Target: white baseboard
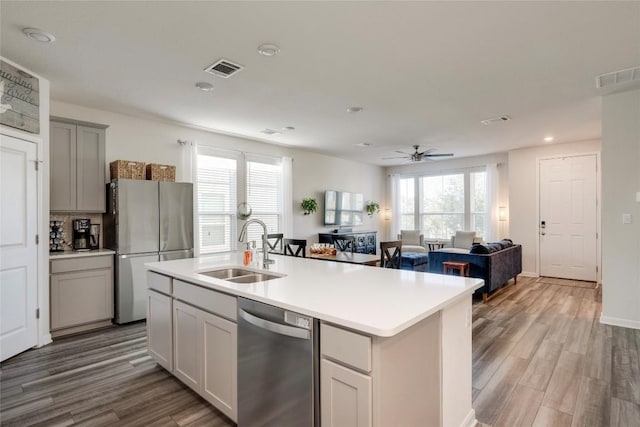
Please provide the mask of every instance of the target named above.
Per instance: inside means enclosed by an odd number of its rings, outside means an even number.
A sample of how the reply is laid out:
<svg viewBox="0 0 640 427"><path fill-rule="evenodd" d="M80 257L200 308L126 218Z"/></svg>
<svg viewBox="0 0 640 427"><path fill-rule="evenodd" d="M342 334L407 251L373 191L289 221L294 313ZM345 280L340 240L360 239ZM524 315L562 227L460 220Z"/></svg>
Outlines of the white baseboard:
<svg viewBox="0 0 640 427"><path fill-rule="evenodd" d="M519 276L528 277L539 277L539 275L535 272L530 272L524 271L520 273Z"/></svg>
<svg viewBox="0 0 640 427"><path fill-rule="evenodd" d="M460 427L473 427L477 426L478 422L475 417L475 410L471 409L461 424Z"/></svg>
<svg viewBox="0 0 640 427"><path fill-rule="evenodd" d="M640 320L635 320L625 319L607 316L601 315L600 319L600 323L616 326L635 329L640 329Z"/></svg>
<svg viewBox="0 0 640 427"><path fill-rule="evenodd" d="M39 340L35 348L39 348L49 344L52 343L52 337L50 333L48 333L40 335Z"/></svg>

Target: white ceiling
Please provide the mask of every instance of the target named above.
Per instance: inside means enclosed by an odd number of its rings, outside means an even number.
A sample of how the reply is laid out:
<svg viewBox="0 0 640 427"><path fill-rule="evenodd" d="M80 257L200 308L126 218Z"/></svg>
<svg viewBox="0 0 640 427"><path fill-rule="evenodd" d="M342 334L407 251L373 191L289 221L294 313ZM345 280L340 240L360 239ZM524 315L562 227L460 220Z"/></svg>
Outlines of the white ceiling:
<svg viewBox="0 0 640 427"><path fill-rule="evenodd" d="M541 144L545 135L554 135L555 143L600 138L601 110L595 76L640 65L640 2L197 2L175 1L151 2L22 2L1 0L0 54L51 80L52 99L134 115L176 121L272 143L284 144L383 166L402 162L380 160L397 150L410 151L413 144L464 157ZM201 71L221 57L247 67L227 80ZM58 40L49 45L36 43L22 34L24 27L34 27L53 33ZM281 47L280 55L270 58L257 55L258 45L273 42ZM480 120L506 114L514 120L490 126L480 125ZM297 130L271 137L259 133L264 128L278 129L293 125ZM216 88L211 92L201 92L193 86L198 81L210 82ZM347 114L348 106L364 106L362 113ZM374 145L368 149L353 145L364 141Z"/></svg>

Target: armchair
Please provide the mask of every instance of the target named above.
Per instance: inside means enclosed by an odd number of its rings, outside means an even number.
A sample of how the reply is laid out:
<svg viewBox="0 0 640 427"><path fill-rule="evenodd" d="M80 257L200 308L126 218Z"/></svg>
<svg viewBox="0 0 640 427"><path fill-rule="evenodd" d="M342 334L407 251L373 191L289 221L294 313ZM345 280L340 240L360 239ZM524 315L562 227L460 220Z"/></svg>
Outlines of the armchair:
<svg viewBox="0 0 640 427"><path fill-rule="evenodd" d="M420 230L401 230L398 238L402 243L402 249L403 253L411 252L426 253L426 249L424 246L424 238L423 234L420 234Z"/></svg>

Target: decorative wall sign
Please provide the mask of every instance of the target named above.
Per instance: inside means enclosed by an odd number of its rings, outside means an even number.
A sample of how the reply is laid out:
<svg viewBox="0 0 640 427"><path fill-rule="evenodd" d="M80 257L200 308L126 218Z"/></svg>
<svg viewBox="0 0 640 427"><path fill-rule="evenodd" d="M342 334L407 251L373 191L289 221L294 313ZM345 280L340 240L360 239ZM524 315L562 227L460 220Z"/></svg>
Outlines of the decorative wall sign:
<svg viewBox="0 0 640 427"><path fill-rule="evenodd" d="M0 61L0 124L6 125L32 133L40 134L39 107L39 82L37 78L1 60Z"/></svg>

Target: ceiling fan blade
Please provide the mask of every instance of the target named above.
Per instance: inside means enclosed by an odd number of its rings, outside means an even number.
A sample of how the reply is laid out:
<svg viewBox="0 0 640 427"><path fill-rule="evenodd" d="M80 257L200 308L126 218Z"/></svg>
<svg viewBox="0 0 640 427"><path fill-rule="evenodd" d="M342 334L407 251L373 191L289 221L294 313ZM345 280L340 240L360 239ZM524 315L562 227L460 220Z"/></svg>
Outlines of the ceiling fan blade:
<svg viewBox="0 0 640 427"><path fill-rule="evenodd" d="M396 150L395 152L398 153L403 154L408 156L412 155L412 153L408 153L401 151Z"/></svg>
<svg viewBox="0 0 640 427"><path fill-rule="evenodd" d="M405 156L400 156L398 157L384 157L380 159L406 159L411 157Z"/></svg>
<svg viewBox="0 0 640 427"><path fill-rule="evenodd" d="M451 153L444 153L440 154L425 154L422 156L427 157L445 157L452 156L455 154Z"/></svg>

